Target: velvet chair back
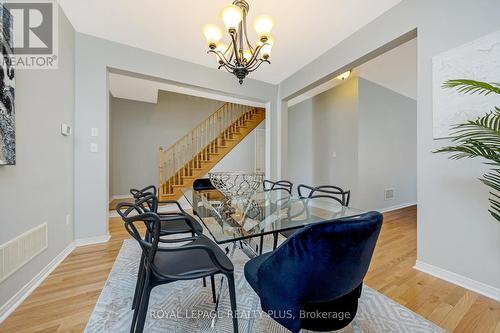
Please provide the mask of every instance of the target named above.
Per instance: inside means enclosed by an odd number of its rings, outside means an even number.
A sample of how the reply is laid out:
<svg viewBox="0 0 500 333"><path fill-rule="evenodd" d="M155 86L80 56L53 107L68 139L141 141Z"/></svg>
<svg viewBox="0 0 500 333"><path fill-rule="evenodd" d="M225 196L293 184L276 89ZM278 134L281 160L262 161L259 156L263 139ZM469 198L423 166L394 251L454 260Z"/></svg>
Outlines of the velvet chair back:
<svg viewBox="0 0 500 333"><path fill-rule="evenodd" d="M289 238L270 255L260 266L257 273L259 293L263 310L282 314L286 311L291 311L292 316L281 315L273 319L294 332L300 330L301 326L300 311L307 308L307 304L327 302L348 294L360 286L367 272L381 227L383 218L379 212L370 212L360 216L318 223L304 228Z"/></svg>

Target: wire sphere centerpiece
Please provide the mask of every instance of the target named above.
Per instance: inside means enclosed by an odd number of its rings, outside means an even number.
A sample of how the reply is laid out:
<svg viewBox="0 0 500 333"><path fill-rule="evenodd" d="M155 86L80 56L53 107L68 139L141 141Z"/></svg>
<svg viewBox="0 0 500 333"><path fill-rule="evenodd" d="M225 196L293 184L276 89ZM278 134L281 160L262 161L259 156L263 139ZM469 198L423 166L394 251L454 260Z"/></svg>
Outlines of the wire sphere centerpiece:
<svg viewBox="0 0 500 333"><path fill-rule="evenodd" d="M228 199L247 197L251 196L262 184L264 177L264 173L255 172L251 173L245 172L210 172L209 177L210 181L214 187L225 195Z"/></svg>

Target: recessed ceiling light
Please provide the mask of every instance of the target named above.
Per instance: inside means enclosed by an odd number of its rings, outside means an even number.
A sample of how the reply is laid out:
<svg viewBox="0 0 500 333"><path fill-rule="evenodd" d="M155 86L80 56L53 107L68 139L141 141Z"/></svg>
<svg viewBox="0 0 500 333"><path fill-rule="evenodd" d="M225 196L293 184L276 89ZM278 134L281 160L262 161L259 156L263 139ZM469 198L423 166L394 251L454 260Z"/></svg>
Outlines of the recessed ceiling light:
<svg viewBox="0 0 500 333"><path fill-rule="evenodd" d="M345 72L338 76L337 75L337 79L344 80L345 80L350 76L351 72L350 70L346 72Z"/></svg>

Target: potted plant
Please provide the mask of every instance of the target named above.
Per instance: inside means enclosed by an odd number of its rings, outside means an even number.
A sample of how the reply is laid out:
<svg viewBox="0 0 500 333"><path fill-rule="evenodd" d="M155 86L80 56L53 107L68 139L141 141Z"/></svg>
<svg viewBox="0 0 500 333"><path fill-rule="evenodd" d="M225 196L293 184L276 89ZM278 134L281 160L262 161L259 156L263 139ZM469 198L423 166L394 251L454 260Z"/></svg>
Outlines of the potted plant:
<svg viewBox="0 0 500 333"><path fill-rule="evenodd" d="M439 153L452 153L450 159L472 158L481 157L486 160L484 163L493 167L480 179L490 190L490 206L489 211L494 218L500 222L500 108L496 105L493 110L487 113L483 116L452 127L452 131L451 140L455 145L444 147L434 152ZM494 94L500 94L500 83L487 83L478 81L463 79L445 81L443 88L453 88L462 93L485 95Z"/></svg>

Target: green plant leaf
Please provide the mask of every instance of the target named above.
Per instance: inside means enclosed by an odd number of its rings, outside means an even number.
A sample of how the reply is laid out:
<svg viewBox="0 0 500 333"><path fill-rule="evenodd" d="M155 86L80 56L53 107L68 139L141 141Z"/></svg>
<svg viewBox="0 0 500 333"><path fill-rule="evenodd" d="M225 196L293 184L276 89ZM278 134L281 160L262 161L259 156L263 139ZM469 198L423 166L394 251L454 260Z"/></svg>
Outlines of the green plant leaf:
<svg viewBox="0 0 500 333"><path fill-rule="evenodd" d="M454 159L482 157L487 161L484 163L495 167L490 170L480 179L490 190L490 196L489 200L490 206L488 212L500 223L500 108L496 105L494 110L487 113L483 116L452 127L451 141L456 145L441 148L433 152L436 153L451 153L450 158ZM464 79L446 81L442 86L446 88L456 88L458 92L483 95L488 95L492 93L500 94L500 83L488 83Z"/></svg>
<svg viewBox="0 0 500 333"><path fill-rule="evenodd" d="M456 88L459 93L468 93L472 94L476 93L480 94L488 95L492 93L500 94L500 83L487 83L473 80L465 79L456 79L454 80L450 80L446 81L443 85L444 88Z"/></svg>

